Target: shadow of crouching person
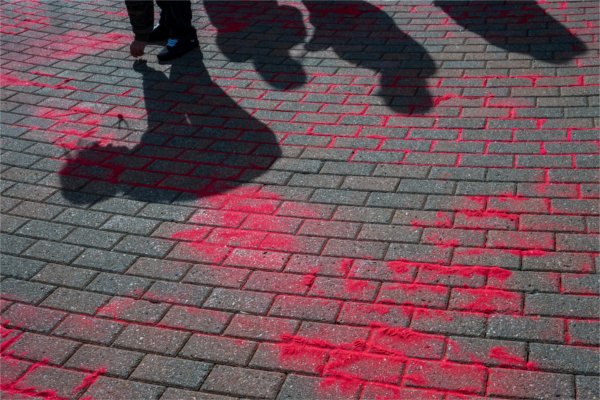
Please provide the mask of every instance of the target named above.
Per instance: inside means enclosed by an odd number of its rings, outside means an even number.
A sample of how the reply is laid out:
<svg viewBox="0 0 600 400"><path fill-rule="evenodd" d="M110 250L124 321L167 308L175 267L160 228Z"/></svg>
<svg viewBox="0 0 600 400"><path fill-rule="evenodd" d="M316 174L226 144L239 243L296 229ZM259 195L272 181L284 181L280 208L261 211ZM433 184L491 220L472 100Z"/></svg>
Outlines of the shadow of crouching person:
<svg viewBox="0 0 600 400"><path fill-rule="evenodd" d="M119 196L149 202L191 201L204 196L216 194L250 181L264 173L281 154L275 135L268 127L245 111L218 86L213 82L202 62L200 53L193 52L172 63L169 76L148 66L145 61L136 61L133 68L142 75L145 106L147 112L148 128L133 147L127 146L131 141L106 145L95 142L71 153L60 172L63 196L73 203L83 204L96 201L95 196L82 195L82 191L105 196ZM126 138L136 140L135 131Z"/></svg>

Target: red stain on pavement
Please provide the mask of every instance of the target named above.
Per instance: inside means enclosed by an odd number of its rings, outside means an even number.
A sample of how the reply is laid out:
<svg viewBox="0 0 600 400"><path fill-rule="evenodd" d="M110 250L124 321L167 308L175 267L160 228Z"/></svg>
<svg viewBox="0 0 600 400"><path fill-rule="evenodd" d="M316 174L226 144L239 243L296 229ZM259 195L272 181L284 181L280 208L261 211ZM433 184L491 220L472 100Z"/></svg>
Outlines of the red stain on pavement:
<svg viewBox="0 0 600 400"><path fill-rule="evenodd" d="M496 346L491 348L489 352L489 357L496 360L500 363L500 367L512 367L516 366L530 370L534 370L537 369L537 365L532 362L528 362L524 359L512 353L504 347L500 346Z"/></svg>
<svg viewBox="0 0 600 400"><path fill-rule="evenodd" d="M20 79L11 75L5 74L0 74L0 87L4 88L13 87L28 87L30 86L44 88L62 89L71 90L78 90L74 87L65 84L72 80L67 78L60 83L53 85L35 81L27 80Z"/></svg>

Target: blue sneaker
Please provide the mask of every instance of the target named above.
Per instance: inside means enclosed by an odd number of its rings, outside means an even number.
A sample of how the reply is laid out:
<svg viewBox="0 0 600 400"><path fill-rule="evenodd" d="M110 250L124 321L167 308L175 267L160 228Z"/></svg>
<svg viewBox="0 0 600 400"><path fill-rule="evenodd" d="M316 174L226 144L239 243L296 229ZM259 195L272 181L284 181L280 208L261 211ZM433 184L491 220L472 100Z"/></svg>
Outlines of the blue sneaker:
<svg viewBox="0 0 600 400"><path fill-rule="evenodd" d="M166 47L157 55L158 61L168 61L182 56L191 50L199 47L199 42L197 38L188 39L184 38L169 38L167 42Z"/></svg>

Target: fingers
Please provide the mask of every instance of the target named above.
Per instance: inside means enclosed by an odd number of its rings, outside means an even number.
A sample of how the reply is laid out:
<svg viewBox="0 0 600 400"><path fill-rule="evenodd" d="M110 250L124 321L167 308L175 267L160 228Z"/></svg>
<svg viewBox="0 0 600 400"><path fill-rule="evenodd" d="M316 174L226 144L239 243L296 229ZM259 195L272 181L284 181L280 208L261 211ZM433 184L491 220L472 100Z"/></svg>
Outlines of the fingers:
<svg viewBox="0 0 600 400"><path fill-rule="evenodd" d="M133 57L140 57L144 55L144 51L146 44L145 42L135 40L131 43L130 48L130 52Z"/></svg>

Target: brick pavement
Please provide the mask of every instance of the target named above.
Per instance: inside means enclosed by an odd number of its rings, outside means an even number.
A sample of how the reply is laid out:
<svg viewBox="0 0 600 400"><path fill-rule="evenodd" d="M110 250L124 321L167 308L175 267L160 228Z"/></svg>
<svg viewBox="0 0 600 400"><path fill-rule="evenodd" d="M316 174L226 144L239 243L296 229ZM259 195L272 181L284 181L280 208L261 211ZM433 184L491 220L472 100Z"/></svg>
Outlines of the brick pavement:
<svg viewBox="0 0 600 400"><path fill-rule="evenodd" d="M195 23L200 33L201 49L169 65L157 65L152 47L145 63L134 64L127 51L130 32L121 1L50 1L4 1L1 7L2 57L2 302L1 387L4 398L87 399L446 399L599 399L597 239L598 227L598 6L593 1L447 2L253 2L194 2Z"/></svg>

